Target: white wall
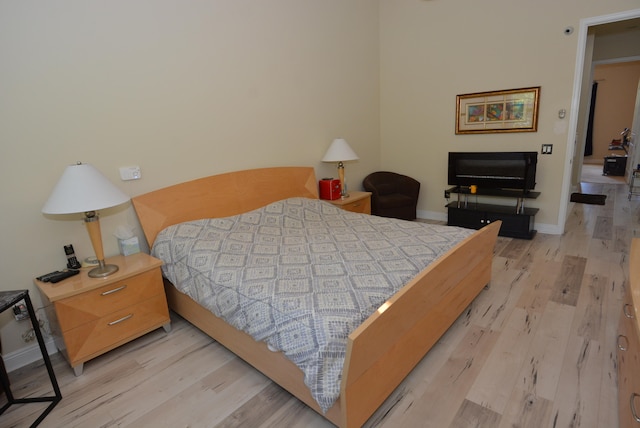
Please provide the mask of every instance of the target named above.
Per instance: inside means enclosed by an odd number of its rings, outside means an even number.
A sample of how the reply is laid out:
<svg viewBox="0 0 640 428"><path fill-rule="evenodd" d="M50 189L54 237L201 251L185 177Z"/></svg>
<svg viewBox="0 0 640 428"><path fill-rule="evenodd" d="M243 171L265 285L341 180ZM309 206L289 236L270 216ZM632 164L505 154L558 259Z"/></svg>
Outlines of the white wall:
<svg viewBox="0 0 640 428"><path fill-rule="evenodd" d="M80 217L69 220L43 216L39 211L66 165L79 160L93 164L132 196L173 183L218 172L272 165L314 165L319 176L335 174L333 168L318 161L335 136L347 138L361 160L346 166L352 189L370 171L382 168L408 173L422 182L419 211L435 217L445 217L443 190L446 186L446 153L451 150L539 150L541 143L554 144L554 154L540 158L538 178L541 211L536 220L551 227L557 224L567 139L567 120L558 120L556 111L565 107L569 118L577 43L576 37L562 34L568 24L578 29L580 19L637 8L637 0L538 1L525 3L502 0L473 1L401 0L238 0L180 1L163 0L111 1L61 0L54 2L0 2L0 180L1 204L0 290L30 288L32 277L64 265L63 244L73 243L80 258L90 254L90 244ZM535 133L454 136L456 94L542 85L539 131ZM118 224L138 223L130 206L102 212L102 223L107 255L118 251L111 234ZM20 335L25 328L7 313L0 315L0 334L5 354L24 348ZM117 168L128 165L141 165L143 180L124 183L118 179Z"/></svg>
<svg viewBox="0 0 640 428"><path fill-rule="evenodd" d="M636 57L640 56L640 28L630 25L620 25L618 28L625 30L621 32L616 31L612 33L598 34L595 39L593 50L593 61L600 62L617 59L623 57Z"/></svg>
<svg viewBox="0 0 640 428"><path fill-rule="evenodd" d="M40 210L66 166L79 160L94 165L131 196L192 178L246 168L286 165L312 165L319 177L336 175L335 166L319 162L334 137L345 137L361 159L347 165L347 178L355 189L366 174L379 166L379 96L378 3L367 0L175 1L171 0L101 1L70 0L46 1L0 1L0 180L1 204L0 290L29 288L38 306L40 302L31 278L65 266L64 245L72 242L80 259L91 255L91 246L80 215L67 217L43 216ZM118 253L113 230L121 224L138 225L130 204L100 213L106 255ZM26 346L19 335L30 327L5 313L0 316L0 331L5 356ZM140 165L143 179L135 182L120 182L118 166Z"/></svg>
<svg viewBox="0 0 640 428"><path fill-rule="evenodd" d="M564 170L569 162L566 155L568 141L574 142L569 127L572 110L573 83L578 47L578 31L581 19L637 8L637 1L629 0L562 2L547 0L532 2L516 2L504 0L489 0L480 2L472 0L447 1L381 0L381 143L383 168L407 173L422 182L418 210L434 218L447 218L443 191L447 186L447 152L452 151L540 151L542 144L553 144L553 155L539 155L536 190L542 193L539 199L529 205L541 208L536 220L538 229L546 231L562 230L560 207L568 203L561 195ZM527 87L541 86L538 132L518 133L469 135L455 135L456 95L468 93ZM577 31L567 37L563 31L570 25ZM559 109L567 109L566 119L558 119Z"/></svg>

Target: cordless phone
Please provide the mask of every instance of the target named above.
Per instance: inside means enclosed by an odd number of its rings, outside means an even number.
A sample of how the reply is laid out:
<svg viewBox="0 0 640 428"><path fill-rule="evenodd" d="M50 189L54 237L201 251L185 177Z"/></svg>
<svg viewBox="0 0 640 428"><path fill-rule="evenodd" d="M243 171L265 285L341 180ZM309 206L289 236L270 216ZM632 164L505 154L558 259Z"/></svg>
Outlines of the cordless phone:
<svg viewBox="0 0 640 428"><path fill-rule="evenodd" d="M82 266L81 265L78 261L75 255L74 249L72 245L73 244L69 244L64 246L64 250L67 257L68 262L67 263L67 267L70 269L78 269Z"/></svg>

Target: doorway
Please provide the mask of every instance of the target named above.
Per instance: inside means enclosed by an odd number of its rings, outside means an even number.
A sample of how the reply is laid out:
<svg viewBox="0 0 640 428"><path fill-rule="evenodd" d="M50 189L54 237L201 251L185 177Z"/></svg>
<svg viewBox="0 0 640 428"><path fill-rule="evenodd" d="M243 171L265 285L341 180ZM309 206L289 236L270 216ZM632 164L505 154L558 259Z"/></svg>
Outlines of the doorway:
<svg viewBox="0 0 640 428"><path fill-rule="evenodd" d="M635 60L631 57L614 58L603 60L596 60L594 53L594 58L591 75L592 80L587 132L585 136L585 145L580 182L626 183L625 170L633 167L631 159L634 154L629 146L623 143L623 130L632 128L634 110L636 103L636 89L640 80L640 60ZM627 36L621 33L615 35L616 40L640 45L640 26L637 31L633 31ZM600 166L600 172L607 175L601 179L593 174L595 165ZM598 53L599 57L603 55L602 51Z"/></svg>
<svg viewBox="0 0 640 428"><path fill-rule="evenodd" d="M578 127L576 134L578 138L574 162L573 186L582 182L607 182L618 181L624 183L624 171L618 171L626 162L630 166L633 161L625 157L626 147L612 145L617 137L619 141L621 131L632 126L635 103L635 92L640 75L640 59L636 46L640 45L640 19L631 17L626 20L616 16L613 21L588 25L585 50ZM608 175L600 179L595 173L593 164L601 166L607 161L618 168L614 170L602 169ZM602 17L605 22L608 17Z"/></svg>
<svg viewBox="0 0 640 428"><path fill-rule="evenodd" d="M640 9L633 10L581 20L578 35L578 48L573 86L573 97L571 107L572 113L570 119L566 156L566 162L562 187L561 200L566 202L560 205L559 219L560 233L563 233L570 204L569 197L570 193L576 189L580 182L583 161L585 137L587 128L587 112L591 92L590 88L592 81L593 54L594 42L597 30L603 30L612 29L617 26L628 27L623 31L633 31L640 23Z"/></svg>

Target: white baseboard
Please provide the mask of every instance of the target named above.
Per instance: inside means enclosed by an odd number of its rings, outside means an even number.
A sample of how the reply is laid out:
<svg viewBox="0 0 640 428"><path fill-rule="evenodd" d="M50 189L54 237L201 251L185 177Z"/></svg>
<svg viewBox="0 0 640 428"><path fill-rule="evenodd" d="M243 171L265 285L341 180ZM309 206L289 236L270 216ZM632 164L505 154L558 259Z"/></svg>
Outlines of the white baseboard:
<svg viewBox="0 0 640 428"><path fill-rule="evenodd" d="M441 221L446 222L447 220L447 213L445 212L437 212L431 211L417 210L416 214L418 219L423 219L437 221Z"/></svg>
<svg viewBox="0 0 640 428"><path fill-rule="evenodd" d="M32 363L42 359L42 354L36 340L34 343L26 347L13 352L2 355L7 372L11 372ZM48 354L51 355L58 352L53 338L45 338L45 344Z"/></svg>
<svg viewBox="0 0 640 428"><path fill-rule="evenodd" d="M561 235L563 232L559 225L546 224L540 223L535 223L534 225L534 229L535 229L540 233L554 235Z"/></svg>

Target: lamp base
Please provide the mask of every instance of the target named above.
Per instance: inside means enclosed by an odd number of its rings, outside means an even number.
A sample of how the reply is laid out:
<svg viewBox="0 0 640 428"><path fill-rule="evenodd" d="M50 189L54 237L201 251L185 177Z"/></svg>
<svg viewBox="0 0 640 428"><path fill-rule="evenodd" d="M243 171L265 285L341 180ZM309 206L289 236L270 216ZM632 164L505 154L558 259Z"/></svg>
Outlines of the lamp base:
<svg viewBox="0 0 640 428"><path fill-rule="evenodd" d="M92 278L101 278L106 277L118 271L119 267L116 265L110 264L106 264L105 265L103 261L97 268L92 269L88 272L88 276Z"/></svg>

